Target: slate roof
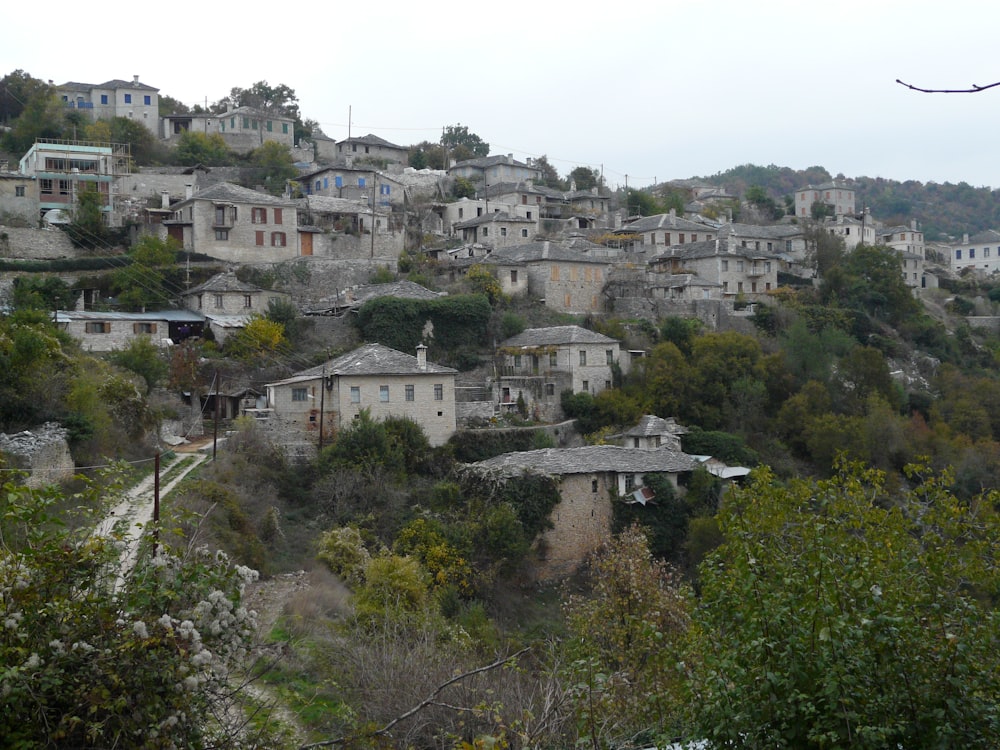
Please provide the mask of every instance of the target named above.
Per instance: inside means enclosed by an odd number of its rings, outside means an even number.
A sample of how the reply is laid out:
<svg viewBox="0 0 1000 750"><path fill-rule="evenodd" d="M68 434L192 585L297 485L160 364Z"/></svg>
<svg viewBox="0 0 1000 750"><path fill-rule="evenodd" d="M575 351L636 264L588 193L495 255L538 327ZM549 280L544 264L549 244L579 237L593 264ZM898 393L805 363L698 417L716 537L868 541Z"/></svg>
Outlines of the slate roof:
<svg viewBox="0 0 1000 750"><path fill-rule="evenodd" d="M568 344L620 344L617 340L596 332L574 325L539 328L529 328L501 343L501 347L523 347L550 346Z"/></svg>
<svg viewBox="0 0 1000 750"><path fill-rule="evenodd" d="M259 287L239 280L236 276L234 272L224 272L215 275L202 284L192 288L183 293L183 296L189 296L195 294L206 292L219 293L227 292L238 293L250 293L264 291Z"/></svg>
<svg viewBox="0 0 1000 750"><path fill-rule="evenodd" d="M273 196L259 191L246 188L227 182L219 182L195 193L192 197L172 206L173 211L188 205L193 202L203 200L221 202L280 206L294 208L294 201Z"/></svg>
<svg viewBox="0 0 1000 750"><path fill-rule="evenodd" d="M460 229L496 223L523 223L535 225L535 221L524 217L512 216L503 211L488 213L460 222L454 224L454 229Z"/></svg>
<svg viewBox="0 0 1000 750"><path fill-rule="evenodd" d="M653 415L644 415L636 425L622 434L627 437L654 437L658 435L679 435L689 433L688 429L676 422L675 418L671 417L666 419Z"/></svg>
<svg viewBox="0 0 1000 750"><path fill-rule="evenodd" d="M321 314L335 309L352 308L359 307L370 300L382 297L392 297L404 299L435 299L444 295L426 288L419 284L406 280L379 284L361 285L344 291L338 295L334 295L321 299L314 308L308 310L306 314Z"/></svg>
<svg viewBox="0 0 1000 750"><path fill-rule="evenodd" d="M502 182L496 183L486 186L485 193L485 197L493 197L515 193L523 193L533 195L541 195L548 199L562 201L566 200L566 195L560 190L537 184L523 182Z"/></svg>
<svg viewBox="0 0 1000 750"><path fill-rule="evenodd" d="M562 449L552 448L503 454L471 465L474 469L498 471L502 476L514 476L526 473L534 473L549 476L561 476L571 474L616 473L674 473L694 470L697 464L694 458L684 453L667 448L639 449L608 445L597 445Z"/></svg>
<svg viewBox="0 0 1000 750"><path fill-rule="evenodd" d="M644 217L623 226L620 230L616 230L616 233L638 233L663 229L693 231L717 231L717 227L693 221L667 213Z"/></svg>
<svg viewBox="0 0 1000 750"><path fill-rule="evenodd" d="M377 343L370 343L325 363L299 372L288 378L268 385L283 385L322 377L325 368L326 375L336 375L342 377L376 375L423 375L432 374L443 375L456 374L458 370L428 362L423 369L419 367L417 357L398 351Z"/></svg>
<svg viewBox="0 0 1000 750"><path fill-rule="evenodd" d="M733 243L725 239L703 241L673 246L666 251L650 259L649 264L653 264L671 259L690 260L719 256L753 259L770 259L776 257L774 252L760 251Z"/></svg>
<svg viewBox="0 0 1000 750"><path fill-rule="evenodd" d="M719 227L719 235L726 234L743 238L766 239L786 239L790 237L803 235L803 230L800 226L785 224L757 225L738 223L729 223Z"/></svg>
<svg viewBox="0 0 1000 750"><path fill-rule="evenodd" d="M500 265L508 263L521 264L540 261L556 261L607 264L612 262L605 247L577 238L564 243L541 241L508 246L494 250L484 261Z"/></svg>
<svg viewBox="0 0 1000 750"><path fill-rule="evenodd" d="M518 161L507 155L493 155L482 157L466 160L456 163L454 168L469 166L482 169L501 164L518 166L536 170L540 172L537 167Z"/></svg>
<svg viewBox="0 0 1000 750"><path fill-rule="evenodd" d="M394 144L373 134L368 134L364 136L349 138L339 142L338 145L355 144L375 145L397 149L406 150L406 147Z"/></svg>
<svg viewBox="0 0 1000 750"><path fill-rule="evenodd" d="M666 273L662 273L649 280L648 284L650 288L669 288L667 289L693 287L697 288L716 287L722 287L720 283L705 279L695 274L685 273L674 274Z"/></svg>
<svg viewBox="0 0 1000 750"><path fill-rule="evenodd" d="M60 89L71 89L84 91L88 91L92 89L107 89L116 90L122 88L137 90L159 91L159 89L136 81L126 81L119 79L112 79L100 84L95 84L70 81L56 87Z"/></svg>
<svg viewBox="0 0 1000 750"><path fill-rule="evenodd" d="M349 214L370 214L373 212L365 200L349 199L317 195L308 195L301 199L301 205L311 210L318 212Z"/></svg>
<svg viewBox="0 0 1000 750"><path fill-rule="evenodd" d="M1000 233L993 229L989 229L975 234L970 237L968 242L954 243L963 245L967 244L996 243L1000 243Z"/></svg>
<svg viewBox="0 0 1000 750"><path fill-rule="evenodd" d="M196 322L204 322L205 316L197 312L189 310L167 310L140 312L102 311L56 311L56 323L67 323L74 320L83 321L111 321L115 320L126 321L163 321L183 323Z"/></svg>

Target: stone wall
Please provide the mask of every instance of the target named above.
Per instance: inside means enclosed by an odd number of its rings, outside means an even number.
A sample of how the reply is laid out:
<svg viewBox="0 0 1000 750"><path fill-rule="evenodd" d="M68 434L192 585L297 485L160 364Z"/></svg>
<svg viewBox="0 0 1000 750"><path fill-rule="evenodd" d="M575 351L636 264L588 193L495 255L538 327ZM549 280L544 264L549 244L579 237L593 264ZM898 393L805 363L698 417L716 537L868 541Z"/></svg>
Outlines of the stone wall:
<svg viewBox="0 0 1000 750"><path fill-rule="evenodd" d="M610 539L612 523L612 488L615 478L613 474L596 473L566 475L560 483L561 500L552 511L550 518L554 527L546 532L536 544L535 552L538 562L535 574L538 581L549 581L565 577L574 573L593 552Z"/></svg>
<svg viewBox="0 0 1000 750"><path fill-rule="evenodd" d="M0 257L16 259L46 259L83 257L87 252L72 245L67 234L57 228L37 229L0 226ZM2 239L6 234L6 241Z"/></svg>
<svg viewBox="0 0 1000 750"><path fill-rule="evenodd" d="M25 484L29 487L36 488L71 478L75 472L75 466L67 441L67 430L54 423L46 423L35 428L11 435L0 434L0 452L6 456L8 467L28 472Z"/></svg>

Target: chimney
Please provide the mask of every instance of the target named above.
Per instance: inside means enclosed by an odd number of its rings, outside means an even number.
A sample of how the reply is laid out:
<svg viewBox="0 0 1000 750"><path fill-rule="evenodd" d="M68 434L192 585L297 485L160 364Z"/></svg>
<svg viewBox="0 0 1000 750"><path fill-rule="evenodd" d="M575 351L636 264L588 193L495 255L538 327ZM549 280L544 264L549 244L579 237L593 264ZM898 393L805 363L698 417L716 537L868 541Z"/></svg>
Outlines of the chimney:
<svg viewBox="0 0 1000 750"><path fill-rule="evenodd" d="M135 75L133 76L134 80L134 83L138 84L139 82L139 75Z"/></svg>
<svg viewBox="0 0 1000 750"><path fill-rule="evenodd" d="M964 244L968 244L969 242L969 237L968 233L963 233L963 237L962 242Z"/></svg>
<svg viewBox="0 0 1000 750"><path fill-rule="evenodd" d="M676 209L671 208L669 212L670 220L670 226L676 226Z"/></svg>
<svg viewBox="0 0 1000 750"><path fill-rule="evenodd" d="M917 223L916 219L911 219L910 226L911 230L916 231L917 231Z"/></svg>
<svg viewBox="0 0 1000 750"><path fill-rule="evenodd" d="M161 209L169 209L170 203L169 195L169 191L163 190L161 193Z"/></svg>
<svg viewBox="0 0 1000 750"><path fill-rule="evenodd" d="M193 195L193 186L190 182L185 185L185 199L190 199Z"/></svg>
<svg viewBox="0 0 1000 750"><path fill-rule="evenodd" d="M422 344L418 344L416 348L417 365L419 370L423 371L427 369L427 347Z"/></svg>

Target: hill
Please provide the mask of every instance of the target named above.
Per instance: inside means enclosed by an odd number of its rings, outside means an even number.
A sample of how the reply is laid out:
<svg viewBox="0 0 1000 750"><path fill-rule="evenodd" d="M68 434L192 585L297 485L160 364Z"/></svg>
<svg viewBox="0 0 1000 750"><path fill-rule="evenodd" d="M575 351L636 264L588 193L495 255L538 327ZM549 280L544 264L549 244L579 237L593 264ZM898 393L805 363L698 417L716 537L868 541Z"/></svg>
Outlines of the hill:
<svg viewBox="0 0 1000 750"><path fill-rule="evenodd" d="M987 187L974 187L966 183L924 183L913 180L903 182L877 177L860 176L852 178L839 174L834 177L824 167L816 166L800 171L774 165L764 166L745 164L714 175L696 178L724 187L736 195L742 195L749 186L759 185L778 201L807 185L823 183L832 179L847 180L855 186L858 207L866 205L874 216L888 225L906 223L915 218L922 228L928 241L960 240L964 233L971 234L1000 226L1000 193Z"/></svg>

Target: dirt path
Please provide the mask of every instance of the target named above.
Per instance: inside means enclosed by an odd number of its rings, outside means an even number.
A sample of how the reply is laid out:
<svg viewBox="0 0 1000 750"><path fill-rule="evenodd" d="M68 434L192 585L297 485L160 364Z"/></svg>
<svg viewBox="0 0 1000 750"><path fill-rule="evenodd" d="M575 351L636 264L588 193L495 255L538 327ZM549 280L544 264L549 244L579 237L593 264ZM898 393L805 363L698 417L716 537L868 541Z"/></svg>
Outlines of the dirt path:
<svg viewBox="0 0 1000 750"><path fill-rule="evenodd" d="M154 510L155 474L150 474L128 491L125 496L94 529L93 535L109 537L116 531L122 534L123 547L120 555L118 570L113 590L118 591L135 566L142 537L152 519ZM161 468L160 501L196 467L206 460L206 455L199 453L180 453L169 465ZM179 470L172 469L185 462Z"/></svg>

